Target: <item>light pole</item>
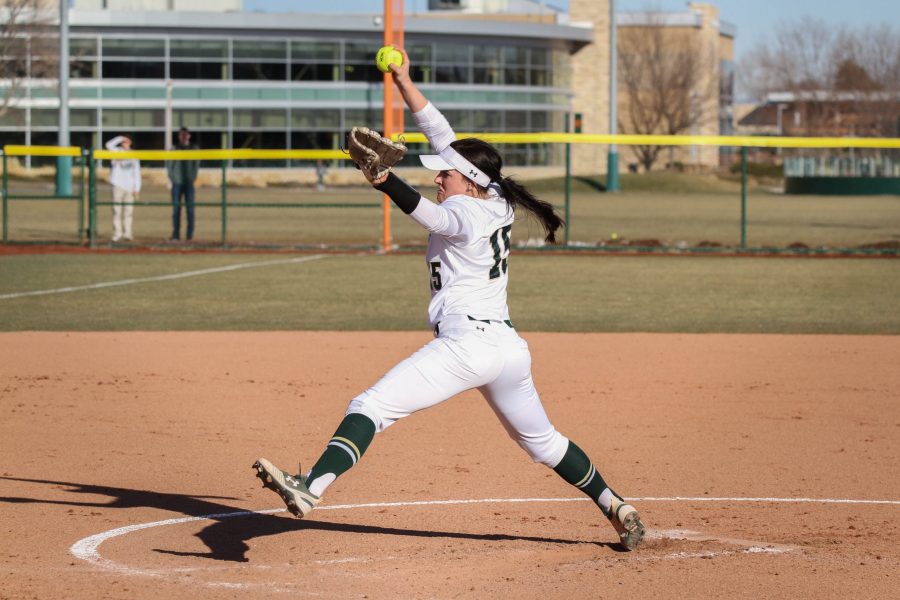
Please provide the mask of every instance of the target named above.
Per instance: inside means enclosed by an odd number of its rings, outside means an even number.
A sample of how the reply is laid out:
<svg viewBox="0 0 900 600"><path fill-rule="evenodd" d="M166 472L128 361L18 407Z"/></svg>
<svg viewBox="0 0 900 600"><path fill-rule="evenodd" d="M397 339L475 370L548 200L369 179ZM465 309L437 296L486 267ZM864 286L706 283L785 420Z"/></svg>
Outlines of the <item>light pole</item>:
<svg viewBox="0 0 900 600"><path fill-rule="evenodd" d="M615 0L609 0L610 43L609 52L609 75L610 79L609 92L609 132L614 136L617 132L617 28ZM611 143L608 150L607 169L607 192L619 191L618 154L616 145Z"/></svg>
<svg viewBox="0 0 900 600"><path fill-rule="evenodd" d="M59 76L59 119L58 146L70 146L68 89L69 77L69 47L68 16L69 0L60 0L60 9ZM59 156L57 160L56 181L56 196L68 196L72 195L71 174L71 157Z"/></svg>

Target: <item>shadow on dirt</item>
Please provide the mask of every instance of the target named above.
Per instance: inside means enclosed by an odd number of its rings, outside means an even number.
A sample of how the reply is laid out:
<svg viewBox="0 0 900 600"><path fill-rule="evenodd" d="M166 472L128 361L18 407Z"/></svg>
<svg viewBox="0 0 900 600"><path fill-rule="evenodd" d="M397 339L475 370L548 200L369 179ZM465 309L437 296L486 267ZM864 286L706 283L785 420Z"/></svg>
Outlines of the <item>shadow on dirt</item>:
<svg viewBox="0 0 900 600"><path fill-rule="evenodd" d="M213 522L194 535L210 550L206 553L190 552L171 549L153 549L159 553L178 556L187 556L234 562L247 562L248 541L267 536L302 530L311 530L369 535L383 535L497 542L517 541L571 545L586 544L620 550L616 544L535 536L407 529L346 523L323 522L309 519L301 520L251 511L219 501L239 502L238 498L223 496L197 496L51 480L20 478L0 475L0 480L47 485L70 493L107 497L109 501L79 500L54 500L42 498L14 497L0 497L0 504L46 504L68 506L126 509L133 508L154 508L200 519L207 519Z"/></svg>

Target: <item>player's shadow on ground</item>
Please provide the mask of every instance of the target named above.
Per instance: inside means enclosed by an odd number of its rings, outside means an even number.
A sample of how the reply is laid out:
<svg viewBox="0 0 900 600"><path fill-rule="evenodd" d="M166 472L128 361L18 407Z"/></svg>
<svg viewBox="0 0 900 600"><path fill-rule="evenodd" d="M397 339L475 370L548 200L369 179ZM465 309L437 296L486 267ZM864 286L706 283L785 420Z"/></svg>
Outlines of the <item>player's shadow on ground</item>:
<svg viewBox="0 0 900 600"><path fill-rule="evenodd" d="M407 529L296 519L254 512L217 501L238 501L238 498L223 496L196 496L60 481L0 476L0 480L14 481L47 485L63 488L65 492L108 497L109 501L75 500L53 500L44 498L0 497L0 503L21 504L33 503L102 508L155 508L194 517L203 517L213 522L195 535L210 549L208 553L187 552L165 549L155 549L160 553L181 556L192 556L217 560L239 562L247 562L248 540L300 530L316 530L349 533L389 535L485 541L518 541L563 544L590 544L618 549L618 546L606 543L544 537L501 534L486 534Z"/></svg>
<svg viewBox="0 0 900 600"><path fill-rule="evenodd" d="M182 556L190 556L237 562L246 562L247 540L304 530L374 535L385 535L428 538L438 538L492 542L515 541L572 545L585 544L607 547L618 550L618 546L609 543L525 535L469 533L446 531L409 529L348 523L325 522L308 519L300 520L278 516L254 513L226 520L218 520L205 528L196 535L212 551L208 553L184 552L172 550L156 549L160 553Z"/></svg>
<svg viewBox="0 0 900 600"><path fill-rule="evenodd" d="M583 176L574 176L573 179L594 190L594 191L605 192L607 191L607 186L595 178Z"/></svg>

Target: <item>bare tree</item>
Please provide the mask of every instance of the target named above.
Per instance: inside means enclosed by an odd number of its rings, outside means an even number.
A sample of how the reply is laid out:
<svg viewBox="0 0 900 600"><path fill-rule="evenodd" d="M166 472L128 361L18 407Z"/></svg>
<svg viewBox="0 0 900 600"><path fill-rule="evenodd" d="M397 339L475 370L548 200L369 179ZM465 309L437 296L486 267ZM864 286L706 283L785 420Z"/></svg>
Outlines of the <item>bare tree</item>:
<svg viewBox="0 0 900 600"><path fill-rule="evenodd" d="M46 0L0 0L0 116L5 115L16 103L21 95L23 83L28 78L35 79L54 78L58 77L58 40L53 29L54 13L52 9L57 3Z"/></svg>
<svg viewBox="0 0 900 600"><path fill-rule="evenodd" d="M900 31L887 24L853 32L843 27L830 28L821 20L808 18L786 23L776 28L774 41L765 40L752 49L740 65L742 87L760 101L773 92L789 92L799 102L803 126L793 133L814 135L842 129L853 135L897 135L898 103L900 96Z"/></svg>
<svg viewBox="0 0 900 600"><path fill-rule="evenodd" d="M831 80L831 89L844 113L857 116L854 123L857 127L852 133L856 135L883 137L899 136L900 116L900 32L886 25L882 25L843 35L836 50L837 60Z"/></svg>
<svg viewBox="0 0 900 600"><path fill-rule="evenodd" d="M715 100L718 88L716 63L710 53L702 45L700 40L675 29L651 22L646 26L620 29L618 54L619 58L619 79L625 101L618 125L622 133L675 135L684 133L717 114L718 106ZM633 147L643 168L649 172L663 147L646 145Z"/></svg>

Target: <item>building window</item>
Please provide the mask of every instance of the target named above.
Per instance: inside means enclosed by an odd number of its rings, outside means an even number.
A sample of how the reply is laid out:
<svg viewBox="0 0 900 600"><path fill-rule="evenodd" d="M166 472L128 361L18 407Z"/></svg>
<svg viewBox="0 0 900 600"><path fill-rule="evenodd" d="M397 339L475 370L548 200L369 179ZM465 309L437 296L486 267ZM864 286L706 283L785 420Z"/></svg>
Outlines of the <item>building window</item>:
<svg viewBox="0 0 900 600"><path fill-rule="evenodd" d="M475 111L467 109L462 110L456 109L448 109L442 111L455 130L463 132L468 131L473 131L475 128L475 119L474 117ZM414 120L410 118L410 130L414 132L417 128Z"/></svg>
<svg viewBox="0 0 900 600"><path fill-rule="evenodd" d="M552 78L551 51L539 48L531 48L530 53L529 84L533 86L548 86L552 85Z"/></svg>
<svg viewBox="0 0 900 600"><path fill-rule="evenodd" d="M451 44L437 43L434 51L435 61L434 82L439 83L472 83L473 78L471 72L471 47L463 44Z"/></svg>
<svg viewBox="0 0 900 600"><path fill-rule="evenodd" d="M348 132L353 126L364 125L372 129L381 130L383 127L383 110L380 108L369 108L365 109L345 109L343 125L341 129Z"/></svg>
<svg viewBox="0 0 900 600"><path fill-rule="evenodd" d="M520 47L504 47L503 52L504 66L503 70L504 74L504 79L503 83L507 85L518 85L523 86L528 84L528 49Z"/></svg>
<svg viewBox="0 0 900 600"><path fill-rule="evenodd" d="M298 129L309 130L318 129L340 129L340 111L337 109L302 109L295 108L291 110L291 129Z"/></svg>
<svg viewBox="0 0 900 600"><path fill-rule="evenodd" d="M26 111L23 109L13 108L9 108L0 115L0 127L23 127L26 123Z"/></svg>
<svg viewBox="0 0 900 600"><path fill-rule="evenodd" d="M179 127L185 126L191 129L206 128L227 128L228 124L228 117L227 110L221 109L176 109L173 113L173 121Z"/></svg>
<svg viewBox="0 0 900 600"><path fill-rule="evenodd" d="M481 110L473 111L473 129L477 131L503 131L502 127L504 110Z"/></svg>
<svg viewBox="0 0 900 600"><path fill-rule="evenodd" d="M407 49L411 60L410 74L414 81L425 83L434 83L434 74L432 66L434 55L434 49L432 44L424 43L417 44Z"/></svg>
<svg viewBox="0 0 900 600"><path fill-rule="evenodd" d="M503 79L502 66L502 56L500 47L485 47L475 55L475 62L473 66L473 82L477 84L483 84L496 85L501 84Z"/></svg>
<svg viewBox="0 0 900 600"><path fill-rule="evenodd" d="M100 73L98 58L98 42L96 38L71 38L69 46L70 60L70 78L97 78Z"/></svg>
<svg viewBox="0 0 900 600"><path fill-rule="evenodd" d="M174 61L170 63L170 77L173 79L192 79L215 80L228 80L228 66L226 62L183 61Z"/></svg>
<svg viewBox="0 0 900 600"><path fill-rule="evenodd" d="M73 127L96 127L97 123L97 111L93 109L74 109L70 111L70 125Z"/></svg>
<svg viewBox="0 0 900 600"><path fill-rule="evenodd" d="M373 83L383 81L383 74L375 68L373 63L374 57L381 45L375 42L349 42L345 44L345 54L344 81L369 82Z"/></svg>
<svg viewBox="0 0 900 600"><path fill-rule="evenodd" d="M291 131L290 135L291 143L291 148L300 150L313 149L330 150L339 146L336 133L330 132Z"/></svg>
<svg viewBox="0 0 900 600"><path fill-rule="evenodd" d="M110 79L166 79L166 45L163 39L103 38L102 45L103 63L101 69L101 76Z"/></svg>
<svg viewBox="0 0 900 600"><path fill-rule="evenodd" d="M69 47L70 57L98 57L98 43L96 38L85 38L71 37Z"/></svg>
<svg viewBox="0 0 900 600"><path fill-rule="evenodd" d="M287 70L285 63L245 63L235 62L233 65L233 80L261 80L282 81L286 79Z"/></svg>
<svg viewBox="0 0 900 600"><path fill-rule="evenodd" d="M233 127L237 129L242 128L267 129L284 129L287 125L287 118L286 111L281 109L261 110L251 110L239 109L233 111Z"/></svg>
<svg viewBox="0 0 900 600"><path fill-rule="evenodd" d="M291 79L295 81L335 81L340 79L340 44L336 42L328 42L293 40L291 44Z"/></svg>
<svg viewBox="0 0 900 600"><path fill-rule="evenodd" d="M193 59L209 60L214 59L224 61L228 59L228 45L227 40L221 39L212 40L192 39L171 39L169 46L170 57L174 60Z"/></svg>
<svg viewBox="0 0 900 600"><path fill-rule="evenodd" d="M161 39L144 39L126 38L122 39L112 38L104 38L102 44L102 53L104 58L118 57L119 58L137 58L141 59L158 58L162 59L165 58L165 42Z"/></svg>
<svg viewBox="0 0 900 600"><path fill-rule="evenodd" d="M96 78L99 74L99 66L97 60L72 60L70 63L70 78Z"/></svg>
<svg viewBox="0 0 900 600"><path fill-rule="evenodd" d="M233 42L233 80L260 80L285 81L287 77L287 41L246 41L242 40Z"/></svg>
<svg viewBox="0 0 900 600"><path fill-rule="evenodd" d="M338 63L323 64L307 63L291 63L291 79L294 81L336 81L340 80L340 69Z"/></svg>
<svg viewBox="0 0 900 600"><path fill-rule="evenodd" d="M124 61L104 59L102 63L102 77L113 79L165 79L165 64L161 61L144 61L128 60Z"/></svg>
<svg viewBox="0 0 900 600"><path fill-rule="evenodd" d="M505 122L504 131L509 132L525 132L529 130L528 119L528 111L520 110L507 110L505 113Z"/></svg>
<svg viewBox="0 0 900 600"><path fill-rule="evenodd" d="M282 131L239 131L235 130L233 134L233 138L234 148L278 149L282 149L286 148L286 134Z"/></svg>
<svg viewBox="0 0 900 600"><path fill-rule="evenodd" d="M164 110L142 109L133 110L119 109L103 109L102 114L102 123L104 129L116 128L120 129L141 128L164 127L165 123Z"/></svg>

